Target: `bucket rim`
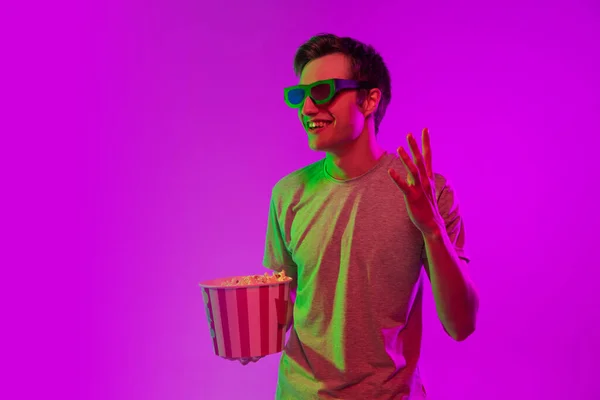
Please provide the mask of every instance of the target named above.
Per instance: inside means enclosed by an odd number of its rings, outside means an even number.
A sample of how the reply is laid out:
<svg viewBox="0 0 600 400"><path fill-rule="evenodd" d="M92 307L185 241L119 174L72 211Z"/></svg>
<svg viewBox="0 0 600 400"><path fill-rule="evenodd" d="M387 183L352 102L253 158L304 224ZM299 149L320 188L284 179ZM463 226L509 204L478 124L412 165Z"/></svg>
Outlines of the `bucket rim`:
<svg viewBox="0 0 600 400"><path fill-rule="evenodd" d="M252 288L267 287L283 285L288 284L294 279L290 277L286 277L285 281L280 281L271 283L255 284L251 285L235 286L221 286L222 282L227 280L236 279L248 276L249 275L238 275L240 276L235 276L205 280L198 283L199 287L209 289L221 289L230 290Z"/></svg>

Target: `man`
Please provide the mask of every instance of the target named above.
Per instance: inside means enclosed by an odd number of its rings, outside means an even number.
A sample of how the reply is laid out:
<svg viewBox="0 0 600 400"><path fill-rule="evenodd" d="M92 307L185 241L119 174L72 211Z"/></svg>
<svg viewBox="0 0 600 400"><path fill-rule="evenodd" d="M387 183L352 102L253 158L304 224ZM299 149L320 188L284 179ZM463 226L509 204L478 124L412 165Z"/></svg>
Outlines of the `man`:
<svg viewBox="0 0 600 400"><path fill-rule="evenodd" d="M311 149L326 152L324 159L285 176L273 187L264 262L266 268L284 272L294 278L293 324L280 364L276 399L426 399L426 394L419 375L418 363L420 354L422 325L422 285L425 271L431 283L438 315L447 333L456 340L462 341L474 331L478 304L477 294L466 272L467 255L464 250L465 231L452 188L443 176L433 174L428 130L422 132L422 154L415 137L408 135L409 151L399 147L398 155L387 153L377 142L379 127L391 97L389 73L380 55L371 47L352 39L327 34L314 37L300 47L295 57L295 70L300 79L299 86L285 89L286 103L297 110Z"/></svg>

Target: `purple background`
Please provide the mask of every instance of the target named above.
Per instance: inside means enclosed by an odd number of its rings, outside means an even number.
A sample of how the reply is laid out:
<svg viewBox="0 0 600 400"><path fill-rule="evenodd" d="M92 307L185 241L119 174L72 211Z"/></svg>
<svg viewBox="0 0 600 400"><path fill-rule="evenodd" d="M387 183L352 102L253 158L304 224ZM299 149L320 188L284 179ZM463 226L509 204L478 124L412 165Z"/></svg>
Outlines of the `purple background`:
<svg viewBox="0 0 600 400"><path fill-rule="evenodd" d="M310 151L295 112L285 108L281 88L296 82L291 65L296 48L316 32L349 35L376 46L392 73L393 98L381 127L380 140L389 151L406 144L405 133L430 127L435 169L449 177L458 191L466 224L472 276L480 291L481 305L476 333L463 344L451 341L437 320L429 285L425 294L422 369L431 399L598 399L600 392L597 382L600 332L598 179L600 59L600 8L595 1L506 1L490 4L478 1L425 3L344 1L321 2L165 1L87 4L6 4L1 29L5 56L2 148L0 160L4 190L2 255L5 287L1 292L5 320L3 358L5 362L1 398L159 399L269 399L274 394L279 356L246 367L214 357L198 282L213 277L260 272L270 189L280 177L323 156Z"/></svg>

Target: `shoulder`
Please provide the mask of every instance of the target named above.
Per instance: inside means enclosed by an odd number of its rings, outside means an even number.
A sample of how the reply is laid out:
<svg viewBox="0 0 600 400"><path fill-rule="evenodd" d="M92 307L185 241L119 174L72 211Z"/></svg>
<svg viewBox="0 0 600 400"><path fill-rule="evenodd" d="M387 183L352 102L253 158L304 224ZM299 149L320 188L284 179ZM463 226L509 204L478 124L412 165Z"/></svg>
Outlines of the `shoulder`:
<svg viewBox="0 0 600 400"><path fill-rule="evenodd" d="M274 200L279 199L286 198L295 194L314 183L320 180L324 177L323 168L323 164L324 160L323 159L296 170L280 178L275 184L272 189L272 197Z"/></svg>

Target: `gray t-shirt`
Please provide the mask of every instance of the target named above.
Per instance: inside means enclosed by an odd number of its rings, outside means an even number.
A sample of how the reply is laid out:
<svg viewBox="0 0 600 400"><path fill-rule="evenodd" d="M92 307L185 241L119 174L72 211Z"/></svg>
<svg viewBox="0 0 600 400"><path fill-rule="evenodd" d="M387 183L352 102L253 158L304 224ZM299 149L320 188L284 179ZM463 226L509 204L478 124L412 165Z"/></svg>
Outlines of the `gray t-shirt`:
<svg viewBox="0 0 600 400"><path fill-rule="evenodd" d="M425 254L422 234L409 219L401 190L394 184L386 171L392 166L401 176L406 176L406 171L400 159L395 154L385 154L371 170L362 176L346 181L335 180L325 171L324 159L285 176L273 187L263 265L271 270L284 271L296 280L297 288L294 307L294 324L281 359L276 399L426 399L425 390L419 375L418 363L421 349L422 319L422 285L426 275L422 267ZM436 174L435 178L439 209L445 220L448 233L460 257L467 259L464 250L464 229L453 190L443 176Z"/></svg>

